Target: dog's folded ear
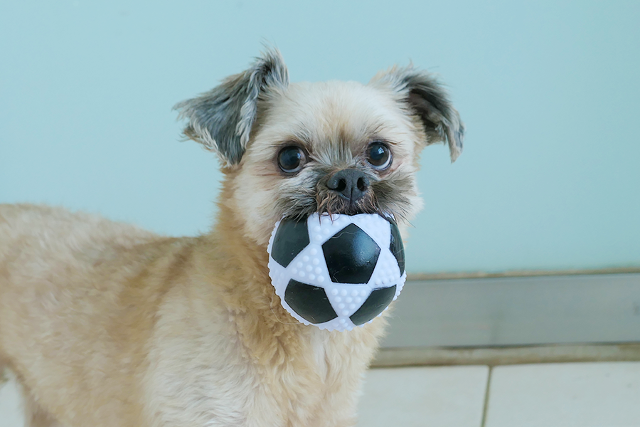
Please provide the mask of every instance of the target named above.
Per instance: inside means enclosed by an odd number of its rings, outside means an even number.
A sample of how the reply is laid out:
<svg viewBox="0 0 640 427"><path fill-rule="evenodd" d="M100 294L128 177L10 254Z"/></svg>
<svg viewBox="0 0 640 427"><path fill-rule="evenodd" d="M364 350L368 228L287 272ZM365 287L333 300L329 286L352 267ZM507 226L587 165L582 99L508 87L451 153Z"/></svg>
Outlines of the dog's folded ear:
<svg viewBox="0 0 640 427"><path fill-rule="evenodd" d="M256 120L258 101L272 90L285 89L288 85L288 71L279 51L275 49L270 49L257 58L250 68L243 72L226 78L219 86L195 98L178 103L174 108L179 111L179 119L188 119L188 123L183 132L184 136L202 144L208 149L217 152L225 166L235 165L239 163L249 141L252 127Z"/></svg>
<svg viewBox="0 0 640 427"><path fill-rule="evenodd" d="M387 71L379 73L372 79L371 84L378 86L387 86L400 95L400 99L409 109L410 113L419 117L423 125L427 138L426 145L436 142L448 143L451 159L453 163L461 153L463 148L464 126L460 119L459 113L452 106L447 93L439 82L431 74L416 69L412 66L406 67L393 67Z"/></svg>

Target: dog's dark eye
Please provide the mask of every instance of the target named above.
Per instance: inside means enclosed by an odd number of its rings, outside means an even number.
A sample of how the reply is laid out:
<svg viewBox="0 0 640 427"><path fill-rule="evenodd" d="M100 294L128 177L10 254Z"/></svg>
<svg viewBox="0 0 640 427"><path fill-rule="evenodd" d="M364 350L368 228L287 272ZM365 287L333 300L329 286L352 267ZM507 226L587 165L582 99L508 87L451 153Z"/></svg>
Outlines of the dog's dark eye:
<svg viewBox="0 0 640 427"><path fill-rule="evenodd" d="M279 152L278 157L278 165L283 172L290 173L294 173L299 171L302 167L306 160L305 152L299 147L295 146L289 146L284 148Z"/></svg>
<svg viewBox="0 0 640 427"><path fill-rule="evenodd" d="M390 165L392 161L391 153L387 145L383 143L379 142L374 142L369 145L367 152L367 160L375 169L379 170L383 170L387 169Z"/></svg>

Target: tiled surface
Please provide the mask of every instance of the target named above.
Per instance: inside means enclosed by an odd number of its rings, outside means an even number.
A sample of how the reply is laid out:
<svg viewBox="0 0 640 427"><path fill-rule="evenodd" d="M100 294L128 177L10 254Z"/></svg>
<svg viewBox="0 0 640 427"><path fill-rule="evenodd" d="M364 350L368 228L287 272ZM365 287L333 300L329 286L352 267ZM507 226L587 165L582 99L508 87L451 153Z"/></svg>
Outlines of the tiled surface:
<svg viewBox="0 0 640 427"><path fill-rule="evenodd" d="M640 362L620 362L612 363L551 364L494 367L491 376L488 407L485 427L640 427Z"/></svg>
<svg viewBox="0 0 640 427"><path fill-rule="evenodd" d="M481 423L488 372L488 368L484 366L465 366L461 367L435 367L376 369L367 373L364 391L359 407L359 427L480 427Z"/></svg>
<svg viewBox="0 0 640 427"><path fill-rule="evenodd" d="M10 381L4 384L0 383L0 427L21 427L24 425L21 406L21 399L15 383L12 379Z"/></svg>
<svg viewBox="0 0 640 427"><path fill-rule="evenodd" d="M619 362L615 363L586 363L519 365L492 368L485 427L640 427L640 362ZM483 410L489 369L484 366L464 366L460 367L438 367L377 369L367 372L364 393L359 406L359 427L482 427ZM19 395L14 382L10 382L0 389L0 427L19 427L23 426Z"/></svg>

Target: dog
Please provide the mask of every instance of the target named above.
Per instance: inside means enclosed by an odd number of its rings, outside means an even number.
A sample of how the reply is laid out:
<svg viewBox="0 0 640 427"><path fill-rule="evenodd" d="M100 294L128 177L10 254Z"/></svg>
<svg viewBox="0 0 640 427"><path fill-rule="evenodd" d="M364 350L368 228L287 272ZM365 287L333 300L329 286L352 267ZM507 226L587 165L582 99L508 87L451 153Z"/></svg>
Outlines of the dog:
<svg viewBox="0 0 640 427"><path fill-rule="evenodd" d="M24 396L27 426L36 427L290 426L355 426L356 406L363 375L373 357L385 325L385 314L349 332L326 331L297 322L282 306L269 280L267 245L274 224L283 217L303 217L315 212L331 214L377 213L406 224L422 206L416 185L419 152L434 141L448 144L452 162L461 154L464 128L444 89L433 76L412 66L391 68L378 74L366 85L354 82L289 83L288 71L278 50L269 48L245 71L228 78L212 90L175 106L185 123L184 135L219 155L224 176L215 225L209 233L196 237L163 237L129 225L59 208L24 204L0 205L0 364L14 372Z"/></svg>

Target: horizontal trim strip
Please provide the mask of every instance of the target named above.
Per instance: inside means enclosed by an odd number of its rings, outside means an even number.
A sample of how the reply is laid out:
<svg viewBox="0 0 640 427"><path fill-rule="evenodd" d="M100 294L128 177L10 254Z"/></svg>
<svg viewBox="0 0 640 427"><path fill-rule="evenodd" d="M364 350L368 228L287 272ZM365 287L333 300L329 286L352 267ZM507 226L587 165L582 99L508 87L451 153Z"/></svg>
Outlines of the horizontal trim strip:
<svg viewBox="0 0 640 427"><path fill-rule="evenodd" d="M393 348L381 349L376 356L371 366L373 368L412 366L467 365L499 365L545 363L589 362L600 361L640 361L640 343L628 343L624 344L587 344L565 345L501 347L489 348Z"/></svg>
<svg viewBox="0 0 640 427"><path fill-rule="evenodd" d="M640 267L619 267L615 268L595 269L548 270L513 270L498 272L453 272L431 273L408 273L407 280L412 281L443 280L460 279L496 278L509 277L530 277L553 276L582 275L622 274L640 273Z"/></svg>

